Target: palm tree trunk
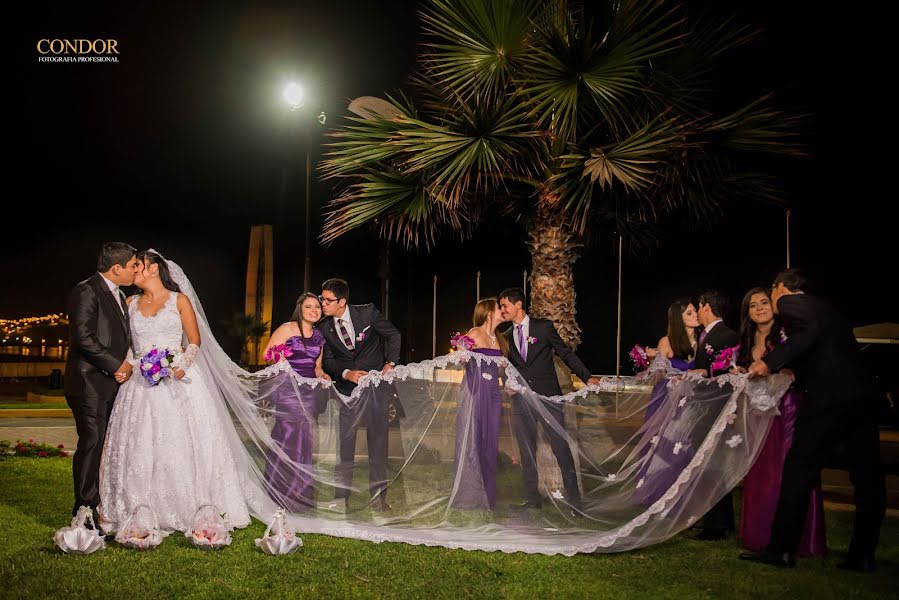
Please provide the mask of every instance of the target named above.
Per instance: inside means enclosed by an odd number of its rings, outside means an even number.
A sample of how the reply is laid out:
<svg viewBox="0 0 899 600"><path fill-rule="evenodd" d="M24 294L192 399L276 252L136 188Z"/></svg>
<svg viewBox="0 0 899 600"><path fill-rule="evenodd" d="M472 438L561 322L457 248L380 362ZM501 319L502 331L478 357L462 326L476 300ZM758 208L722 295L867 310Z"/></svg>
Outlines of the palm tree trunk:
<svg viewBox="0 0 899 600"><path fill-rule="evenodd" d="M551 198L541 198L540 209L528 232L532 263L530 312L536 317L552 320L562 340L575 350L580 343L580 329L576 320L576 294L573 278L573 265L579 257L582 245L576 233L561 219L554 215L557 211ZM537 459L538 477L543 491L564 490L561 473L543 432L538 437ZM563 394L573 391L570 371L559 358L555 357L555 366ZM574 407L564 408L566 428L574 440L577 425ZM577 447L573 444L572 451L580 480Z"/></svg>

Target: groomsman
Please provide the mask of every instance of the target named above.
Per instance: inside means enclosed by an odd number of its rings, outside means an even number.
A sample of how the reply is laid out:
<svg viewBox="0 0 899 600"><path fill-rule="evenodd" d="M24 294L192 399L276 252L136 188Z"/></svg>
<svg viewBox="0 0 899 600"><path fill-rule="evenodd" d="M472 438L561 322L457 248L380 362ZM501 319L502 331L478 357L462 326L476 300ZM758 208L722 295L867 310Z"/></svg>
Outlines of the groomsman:
<svg viewBox="0 0 899 600"><path fill-rule="evenodd" d="M853 533L847 558L838 567L864 572L875 571L875 552L885 511L885 482L880 460L880 445L876 419L876 389L864 363L850 325L846 318L829 303L805 292L807 280L798 269L789 269L776 276L772 288L772 303L784 326L787 339L761 360L754 362L749 369L750 376L764 376L788 366L796 374L796 385L804 394L795 425L793 441L785 460L779 500L767 549L761 553L743 553L740 558L782 567L793 567L808 509L808 494L818 478L826 460L838 446L843 445L849 460L850 478L854 486L856 508Z"/></svg>
<svg viewBox="0 0 899 600"><path fill-rule="evenodd" d="M504 334L509 342L509 360L524 378L533 391L544 396L561 395L561 390L553 358L557 354L576 375L589 384L599 385L599 379L594 377L573 350L564 343L551 320L530 317L523 308L524 296L520 288L508 288L499 295L502 317L513 324ZM541 407L530 406L519 397L512 401L512 425L519 449L526 500L512 508L539 508L543 505L538 486L538 474L536 462L538 423L542 425L560 469L566 491L566 500L574 510L580 509L581 502L574 459L567 438L557 429L565 430L564 417L561 406L544 402ZM547 416L553 419L554 423L548 421Z"/></svg>
<svg viewBox="0 0 899 600"><path fill-rule="evenodd" d="M729 367L716 371L711 368L715 358L723 349L739 345L739 335L723 323L723 316L727 313L728 299L718 291L712 290L702 294L699 299L698 319L703 328L698 340L694 371L706 377L712 377L729 372ZM698 539L706 541L723 540L735 532L735 522L732 493L728 492L705 516Z"/></svg>
<svg viewBox="0 0 899 600"><path fill-rule="evenodd" d="M401 334L395 326L382 316L373 304L348 305L349 287L346 281L334 278L322 283L321 303L324 317L318 325L325 338L322 362L323 370L330 376L341 393L350 396L361 378L373 369L386 373L393 369L399 359L401 344ZM341 404L339 420L339 462L337 467L338 487L336 497L345 503L350 494L354 464L357 431L360 425L365 423L369 458L369 484L372 506L376 511L385 512L391 509L386 500L388 443L388 404L395 388L384 384L373 389L368 401L359 406L349 407Z"/></svg>

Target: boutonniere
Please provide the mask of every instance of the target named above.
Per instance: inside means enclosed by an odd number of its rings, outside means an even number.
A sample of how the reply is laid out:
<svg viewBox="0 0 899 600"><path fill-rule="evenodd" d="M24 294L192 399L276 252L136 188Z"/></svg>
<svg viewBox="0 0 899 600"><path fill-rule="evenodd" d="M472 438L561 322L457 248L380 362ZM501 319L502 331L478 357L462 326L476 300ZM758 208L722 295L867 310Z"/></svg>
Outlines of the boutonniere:
<svg viewBox="0 0 899 600"><path fill-rule="evenodd" d="M356 337L356 342L362 342L366 337L366 332L370 327L371 326L366 326Z"/></svg>
<svg viewBox="0 0 899 600"><path fill-rule="evenodd" d="M707 354L711 356L715 354L714 349L710 344L706 344L705 346L705 350Z"/></svg>
<svg viewBox="0 0 899 600"><path fill-rule="evenodd" d="M527 343L531 345L535 344L537 342L537 338L532 336L528 336L526 339Z"/></svg>
<svg viewBox="0 0 899 600"><path fill-rule="evenodd" d="M786 334L785 330L782 326L780 329L779 335L780 343L782 344L787 342L789 338Z"/></svg>

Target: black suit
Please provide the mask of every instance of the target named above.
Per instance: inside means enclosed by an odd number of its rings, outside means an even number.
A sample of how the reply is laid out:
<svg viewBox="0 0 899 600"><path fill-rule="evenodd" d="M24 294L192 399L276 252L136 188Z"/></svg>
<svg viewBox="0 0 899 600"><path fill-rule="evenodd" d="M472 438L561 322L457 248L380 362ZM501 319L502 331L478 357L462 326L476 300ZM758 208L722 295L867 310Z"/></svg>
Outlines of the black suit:
<svg viewBox="0 0 899 600"><path fill-rule="evenodd" d="M508 359L527 382L532 390L543 396L560 395L561 390L553 358L557 354L572 371L585 382L591 377L590 371L558 334L552 321L529 317L528 334L533 343L527 343L526 360L522 357L515 340L515 325L504 332L510 347ZM567 439L555 431L546 420L545 416L517 397L512 404L512 424L521 457L522 474L526 497L530 501L538 504L541 500L538 487L538 474L536 462L538 422L543 423L543 427L560 468L568 500L575 502L580 500L575 464ZM560 405L545 402L542 406L564 431L564 415Z"/></svg>
<svg viewBox="0 0 899 600"><path fill-rule="evenodd" d="M788 366L796 373L796 385L804 394L795 426L793 443L785 460L779 501L772 527L769 550L776 553L795 552L801 538L808 505L808 494L820 475L821 468L837 446L844 445L849 459L850 476L855 489L855 525L848 553L852 559L873 559L885 510L885 484L880 462L879 437L875 418L876 390L864 364L850 324L832 305L814 296L796 294L781 297L778 301L778 311L788 338L763 359L772 372Z"/></svg>
<svg viewBox="0 0 899 600"><path fill-rule="evenodd" d="M353 350L347 348L334 322L333 317L325 317L318 325L325 338L322 362L323 370L331 377L339 391L345 395L350 395L357 385L342 377L343 370L381 370L387 362L398 362L401 348L401 334L395 326L382 316L373 304L347 306L356 336ZM351 408L341 404L340 415L339 463L337 469L337 476L341 486L336 493L337 498L348 498L352 481L357 431L360 424L365 422L369 457L369 488L372 497L384 493L387 482L388 424L387 410L390 399L394 394L394 386L382 385L372 389L373 399L362 406Z"/></svg>
<svg viewBox="0 0 899 600"><path fill-rule="evenodd" d="M705 369L710 376L715 376L729 372L730 366L723 369L712 371L711 366L715 358L723 349L739 345L739 335L720 321L702 338L703 333L699 333L702 342L697 344L695 364L695 369ZM703 529L706 533L714 535L723 535L734 532L735 526L735 520L732 494L728 492L721 500L706 513L703 520ZM713 387L703 388L699 387L696 392L699 396L705 392L717 394L721 392Z"/></svg>
<svg viewBox="0 0 899 600"><path fill-rule="evenodd" d="M68 297L67 310L70 321L70 345L66 367L64 388L67 402L72 410L78 435L77 449L73 459L74 501L73 516L82 504L94 508L100 503L98 478L100 462L108 421L119 386L113 375L126 358L130 342L130 329L123 307L119 305L102 276L98 273L92 277L77 284Z"/></svg>

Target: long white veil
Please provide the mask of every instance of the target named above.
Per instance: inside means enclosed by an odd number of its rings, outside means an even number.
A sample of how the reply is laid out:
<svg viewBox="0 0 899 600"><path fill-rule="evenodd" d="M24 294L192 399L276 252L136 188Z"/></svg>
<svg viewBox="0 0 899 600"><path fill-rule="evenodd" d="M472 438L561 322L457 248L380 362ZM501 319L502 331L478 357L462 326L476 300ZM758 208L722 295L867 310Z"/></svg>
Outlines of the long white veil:
<svg viewBox="0 0 899 600"><path fill-rule="evenodd" d="M735 374L707 380L673 371L663 357L641 376L606 380L600 385L550 399L536 394L505 358L463 350L418 363L398 366L385 376L375 370L364 377L350 397L341 396L330 382L300 377L283 361L253 374L237 366L215 341L196 291L178 264L167 260L172 276L195 309L203 345L193 366L204 371L220 400L220 418L233 422L229 441L241 470L251 514L268 523L282 507L298 531L374 541L392 541L475 550L556 554L623 551L662 542L693 524L743 478L759 452L779 400L792 381L782 374L754 381ZM541 441L535 456L523 457L516 439L514 412L526 409L535 417L537 438L562 440L574 459L580 502L565 491L554 451ZM538 466L542 506L520 511L509 506L525 499L521 464L528 457ZM370 491L375 448L386 443L386 482L377 484L389 506L382 506ZM339 442L351 429L358 438L348 480L340 476ZM643 417L654 388L663 399L649 418ZM277 426L291 435L276 441L271 432ZM296 452L304 443L309 452Z"/></svg>

